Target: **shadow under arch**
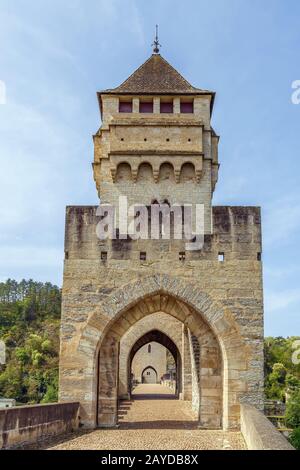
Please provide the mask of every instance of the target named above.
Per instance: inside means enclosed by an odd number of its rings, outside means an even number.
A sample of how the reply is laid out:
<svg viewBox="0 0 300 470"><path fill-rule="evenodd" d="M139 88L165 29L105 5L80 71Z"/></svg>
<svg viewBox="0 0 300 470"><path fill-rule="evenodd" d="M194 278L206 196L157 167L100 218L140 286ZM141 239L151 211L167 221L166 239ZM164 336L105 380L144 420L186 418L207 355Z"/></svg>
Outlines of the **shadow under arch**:
<svg viewBox="0 0 300 470"><path fill-rule="evenodd" d="M176 365L176 385L175 394L178 399L180 393L182 389L182 360L180 352L178 348L172 339L167 335L161 331L153 329L140 337L133 346L130 351L128 359L127 371L128 373L128 387L130 398L132 393L131 384L131 376L132 362L134 357L139 350L144 346L149 343L154 342L160 344L170 351L173 357Z"/></svg>

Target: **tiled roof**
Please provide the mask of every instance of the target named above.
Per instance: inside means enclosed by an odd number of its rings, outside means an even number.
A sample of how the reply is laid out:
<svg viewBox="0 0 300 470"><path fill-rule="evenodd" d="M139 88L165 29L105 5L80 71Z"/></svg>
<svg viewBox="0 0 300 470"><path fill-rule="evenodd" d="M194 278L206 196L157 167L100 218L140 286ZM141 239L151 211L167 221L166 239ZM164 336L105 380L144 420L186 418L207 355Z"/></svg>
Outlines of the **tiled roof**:
<svg viewBox="0 0 300 470"><path fill-rule="evenodd" d="M125 81L117 88L105 90L100 93L123 94L121 93L130 94L169 94L214 94L213 92L206 90L199 89L194 87L186 80L159 54L154 54L143 64Z"/></svg>

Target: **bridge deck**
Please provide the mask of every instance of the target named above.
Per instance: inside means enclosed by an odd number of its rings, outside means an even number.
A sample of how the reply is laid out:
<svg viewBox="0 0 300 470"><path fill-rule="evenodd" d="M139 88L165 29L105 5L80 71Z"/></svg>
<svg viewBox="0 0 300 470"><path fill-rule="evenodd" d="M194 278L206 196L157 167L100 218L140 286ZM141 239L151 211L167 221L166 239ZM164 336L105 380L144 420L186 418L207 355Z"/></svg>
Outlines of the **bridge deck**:
<svg viewBox="0 0 300 470"><path fill-rule="evenodd" d="M145 384L137 387L132 400L120 402L119 415L120 429L85 431L80 431L71 435L53 439L43 444L40 448L67 450L134 450L138 449L179 450L188 449L193 450L234 449L238 450L245 449L245 444L241 433L237 432L210 431L197 429L197 421L190 407L190 403L174 399L169 389L160 385Z"/></svg>

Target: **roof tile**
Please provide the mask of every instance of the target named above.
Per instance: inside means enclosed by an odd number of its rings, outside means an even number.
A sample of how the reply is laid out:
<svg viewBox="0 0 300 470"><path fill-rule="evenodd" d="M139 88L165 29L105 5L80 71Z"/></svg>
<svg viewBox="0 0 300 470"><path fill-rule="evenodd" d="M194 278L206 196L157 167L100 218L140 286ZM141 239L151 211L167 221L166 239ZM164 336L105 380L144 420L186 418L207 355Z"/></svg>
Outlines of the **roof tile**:
<svg viewBox="0 0 300 470"><path fill-rule="evenodd" d="M211 91L199 89L194 87L186 80L159 54L152 54L152 56L143 64L126 80L122 84L116 88L102 91L101 93L124 94L168 94L214 94Z"/></svg>

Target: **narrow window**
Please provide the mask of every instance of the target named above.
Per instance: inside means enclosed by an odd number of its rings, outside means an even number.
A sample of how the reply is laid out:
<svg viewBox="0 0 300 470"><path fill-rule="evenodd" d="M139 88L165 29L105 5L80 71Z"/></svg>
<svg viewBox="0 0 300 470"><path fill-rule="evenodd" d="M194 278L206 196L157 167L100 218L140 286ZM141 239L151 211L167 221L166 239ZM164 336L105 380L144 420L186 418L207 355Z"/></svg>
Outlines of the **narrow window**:
<svg viewBox="0 0 300 470"><path fill-rule="evenodd" d="M132 113L132 101L119 101L119 112L122 113Z"/></svg>
<svg viewBox="0 0 300 470"><path fill-rule="evenodd" d="M148 353L151 353L151 346L149 343L148 348Z"/></svg>
<svg viewBox="0 0 300 470"><path fill-rule="evenodd" d="M192 113L194 112L194 108L193 101L189 102L181 101L180 104L180 112L183 113Z"/></svg>
<svg viewBox="0 0 300 470"><path fill-rule="evenodd" d="M146 261L146 252L140 252L140 260L142 261Z"/></svg>
<svg viewBox="0 0 300 470"><path fill-rule="evenodd" d="M160 105L160 113L173 113L173 101L163 102L161 100Z"/></svg>
<svg viewBox="0 0 300 470"><path fill-rule="evenodd" d="M101 260L106 261L107 259L107 252L102 251L101 254Z"/></svg>
<svg viewBox="0 0 300 470"><path fill-rule="evenodd" d="M261 261L262 257L261 256L261 252L258 252L257 255L257 261Z"/></svg>
<svg viewBox="0 0 300 470"><path fill-rule="evenodd" d="M140 101L139 108L140 113L153 113L153 101Z"/></svg>
<svg viewBox="0 0 300 470"><path fill-rule="evenodd" d="M65 251L65 259L68 260L69 258L69 252L67 251Z"/></svg>
<svg viewBox="0 0 300 470"><path fill-rule="evenodd" d="M179 260L181 261L185 261L186 256L185 252L179 252Z"/></svg>
<svg viewBox="0 0 300 470"><path fill-rule="evenodd" d="M225 258L225 253L223 252L219 252L218 255L218 261L220 262L224 262Z"/></svg>

